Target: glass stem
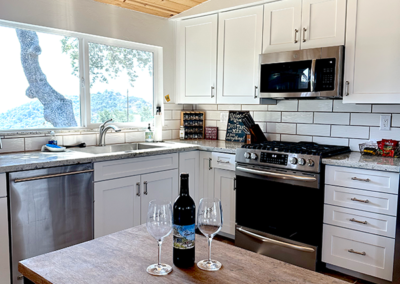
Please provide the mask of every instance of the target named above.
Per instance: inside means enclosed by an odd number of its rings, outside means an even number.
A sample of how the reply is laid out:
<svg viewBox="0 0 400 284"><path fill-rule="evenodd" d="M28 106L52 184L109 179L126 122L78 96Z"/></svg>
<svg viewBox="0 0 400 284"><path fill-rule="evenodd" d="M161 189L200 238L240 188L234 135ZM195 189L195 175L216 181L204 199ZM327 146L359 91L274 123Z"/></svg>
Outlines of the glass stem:
<svg viewBox="0 0 400 284"><path fill-rule="evenodd" d="M162 242L160 239L158 242L158 266L162 265L161 264L161 252Z"/></svg>
<svg viewBox="0 0 400 284"><path fill-rule="evenodd" d="M208 249L209 247L208 254L208 261L211 262L211 247L212 239L210 236L208 239Z"/></svg>

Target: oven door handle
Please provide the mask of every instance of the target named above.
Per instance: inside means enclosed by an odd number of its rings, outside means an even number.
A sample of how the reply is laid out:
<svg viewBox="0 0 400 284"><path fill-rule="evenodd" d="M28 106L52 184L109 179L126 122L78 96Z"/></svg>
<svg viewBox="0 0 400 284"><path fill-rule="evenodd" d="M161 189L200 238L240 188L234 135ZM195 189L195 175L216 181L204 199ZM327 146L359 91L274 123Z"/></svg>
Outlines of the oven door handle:
<svg viewBox="0 0 400 284"><path fill-rule="evenodd" d="M286 174L272 172L257 170L244 167L237 166L236 169L240 171L264 176L277 178L281 179L294 180L298 180L310 182L316 181L318 180L314 177L299 176Z"/></svg>
<svg viewBox="0 0 400 284"><path fill-rule="evenodd" d="M245 234L255 238L263 242L266 242L289 248L305 252L315 252L315 249L307 247L300 246L288 243L283 242L276 240L264 237L254 233L248 231L241 228L238 228L236 229Z"/></svg>

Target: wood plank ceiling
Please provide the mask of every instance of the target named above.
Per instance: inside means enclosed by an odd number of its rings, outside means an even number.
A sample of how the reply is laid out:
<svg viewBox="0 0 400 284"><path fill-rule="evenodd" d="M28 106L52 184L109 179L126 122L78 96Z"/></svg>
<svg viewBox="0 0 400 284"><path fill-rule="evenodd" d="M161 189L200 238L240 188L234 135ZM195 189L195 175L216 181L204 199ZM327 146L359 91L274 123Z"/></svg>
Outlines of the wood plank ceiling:
<svg viewBox="0 0 400 284"><path fill-rule="evenodd" d="M178 14L195 6L209 0L95 0L95 1L108 4L115 5L120 7L129 9L145 13L163 17L169 18Z"/></svg>

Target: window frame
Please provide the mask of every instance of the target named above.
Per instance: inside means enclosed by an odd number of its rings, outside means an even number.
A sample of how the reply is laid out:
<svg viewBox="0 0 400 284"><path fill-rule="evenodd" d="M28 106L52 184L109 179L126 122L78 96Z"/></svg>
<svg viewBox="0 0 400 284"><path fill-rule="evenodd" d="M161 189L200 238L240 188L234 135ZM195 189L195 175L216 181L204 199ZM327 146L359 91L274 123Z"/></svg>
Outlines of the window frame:
<svg viewBox="0 0 400 284"><path fill-rule="evenodd" d="M157 105L163 107L163 101L162 97L163 91L163 49L162 47L139 43L118 39L75 32L39 26L0 20L0 27L31 30L37 32L62 36L67 36L77 38L79 42L79 55L80 105L80 127L69 127L59 128L55 127L43 128L4 129L0 129L0 132L42 131L73 130L79 130L94 129L99 127L101 123L91 123L90 87L89 52L88 42L93 43L106 45L130 49L140 50L153 53L153 115L155 115ZM140 129L147 128L147 123L139 123L128 122L124 123L112 123L121 128L133 128ZM154 127L154 119L152 124Z"/></svg>

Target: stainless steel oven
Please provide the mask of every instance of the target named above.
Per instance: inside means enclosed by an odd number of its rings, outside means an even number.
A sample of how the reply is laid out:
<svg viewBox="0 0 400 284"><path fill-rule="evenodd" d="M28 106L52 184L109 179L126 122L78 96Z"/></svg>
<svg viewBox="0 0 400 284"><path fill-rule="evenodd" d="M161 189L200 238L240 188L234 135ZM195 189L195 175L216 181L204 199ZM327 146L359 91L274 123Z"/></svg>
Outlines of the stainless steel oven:
<svg viewBox="0 0 400 284"><path fill-rule="evenodd" d="M334 47L328 47L294 51L273 53L264 54L260 55L260 71L259 75L260 97L265 98L285 99L286 98L299 98L303 97L310 98L316 97L335 98L342 98L343 78L344 52L344 46L336 46Z"/></svg>

